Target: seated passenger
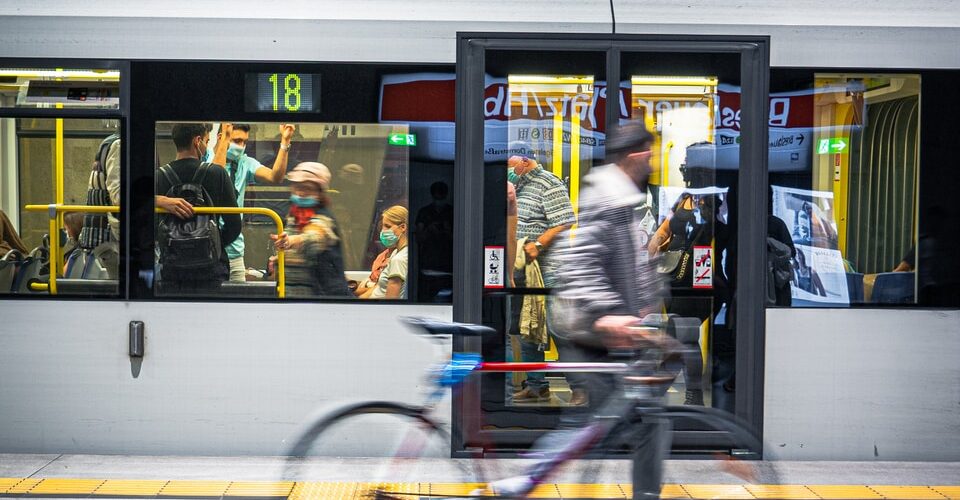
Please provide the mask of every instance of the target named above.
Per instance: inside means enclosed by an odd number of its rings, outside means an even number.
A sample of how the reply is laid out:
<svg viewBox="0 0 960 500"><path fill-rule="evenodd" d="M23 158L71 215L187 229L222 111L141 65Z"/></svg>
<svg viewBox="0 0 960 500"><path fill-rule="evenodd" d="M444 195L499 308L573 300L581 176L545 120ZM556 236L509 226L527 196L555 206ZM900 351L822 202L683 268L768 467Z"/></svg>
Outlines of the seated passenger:
<svg viewBox="0 0 960 500"><path fill-rule="evenodd" d="M386 268L381 272L376 285L363 294L360 298L396 298L403 299L407 298L407 271L408 265L407 230L408 210L404 207L398 205L389 208L382 213L382 229L380 233L380 242L391 251Z"/></svg>
<svg viewBox="0 0 960 500"><path fill-rule="evenodd" d="M0 259L11 250L16 250L25 256L28 252L26 245L20 239L12 223L4 212L0 209Z"/></svg>
<svg viewBox="0 0 960 500"><path fill-rule="evenodd" d="M382 272L386 267L389 261L389 256L393 249L387 248L376 257L371 267L371 271L368 277L358 283L354 291L355 296L360 297L369 292L377 283Z"/></svg>
<svg viewBox="0 0 960 500"><path fill-rule="evenodd" d="M344 273L341 232L331 211L327 192L331 177L329 169L324 164L313 162L303 162L296 166L286 177L291 183L290 210L285 223L285 232L278 235L271 235L276 249L285 251L286 295L293 297L317 297L350 296Z"/></svg>

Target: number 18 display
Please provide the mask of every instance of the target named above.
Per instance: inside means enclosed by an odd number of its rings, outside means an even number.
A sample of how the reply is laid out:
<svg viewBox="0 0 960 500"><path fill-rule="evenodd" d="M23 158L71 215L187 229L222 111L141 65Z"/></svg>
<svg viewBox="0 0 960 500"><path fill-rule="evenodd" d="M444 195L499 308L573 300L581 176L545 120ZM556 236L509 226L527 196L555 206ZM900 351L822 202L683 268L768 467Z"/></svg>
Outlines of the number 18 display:
<svg viewBox="0 0 960 500"><path fill-rule="evenodd" d="M249 112L305 113L319 112L320 80L320 74L302 73L290 73L276 72L274 73L247 73L245 81L245 109Z"/></svg>

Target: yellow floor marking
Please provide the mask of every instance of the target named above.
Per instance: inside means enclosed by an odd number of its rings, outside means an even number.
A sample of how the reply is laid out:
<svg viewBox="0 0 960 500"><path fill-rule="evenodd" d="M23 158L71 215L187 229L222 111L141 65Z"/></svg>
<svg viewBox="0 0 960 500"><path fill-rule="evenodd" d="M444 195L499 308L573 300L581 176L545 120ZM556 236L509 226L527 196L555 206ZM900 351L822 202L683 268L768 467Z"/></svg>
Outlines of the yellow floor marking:
<svg viewBox="0 0 960 500"><path fill-rule="evenodd" d="M859 500L874 499L879 499L883 498L880 494L871 489L866 486L858 485L809 485L808 488L823 499L836 500L855 499Z"/></svg>
<svg viewBox="0 0 960 500"><path fill-rule="evenodd" d="M661 498L668 498L687 499L691 497L684 490L681 485L675 484L663 484L661 491ZM621 485L625 492L628 498L632 498L632 485Z"/></svg>
<svg viewBox="0 0 960 500"><path fill-rule="evenodd" d="M89 495L105 482L104 480L68 479L45 479L30 491L31 494L66 494Z"/></svg>
<svg viewBox="0 0 960 500"><path fill-rule="evenodd" d="M229 486L224 494L226 496L265 497L277 497L281 496L285 497L289 495L294 485L294 482L232 482Z"/></svg>
<svg viewBox="0 0 960 500"><path fill-rule="evenodd" d="M558 490L555 484L541 484L536 487L528 496L530 498L561 498Z"/></svg>
<svg viewBox="0 0 960 500"><path fill-rule="evenodd" d="M289 500L304 500L345 499L354 499L358 483L338 482L298 482L294 487L289 497Z"/></svg>
<svg viewBox="0 0 960 500"><path fill-rule="evenodd" d="M156 496L169 481L164 480L106 480L98 489L93 492L94 495L121 495L144 496Z"/></svg>
<svg viewBox="0 0 960 500"><path fill-rule="evenodd" d="M960 486L931 486L929 487L948 498L952 500L960 500Z"/></svg>
<svg viewBox="0 0 960 500"><path fill-rule="evenodd" d="M29 491L44 480L40 479L24 479L10 488L6 492L7 494L26 493L31 492Z"/></svg>
<svg viewBox="0 0 960 500"><path fill-rule="evenodd" d="M222 496L228 487L230 483L229 481L169 481L159 493L160 496Z"/></svg>
<svg viewBox="0 0 960 500"><path fill-rule="evenodd" d="M427 487L426 493L432 495L467 495L475 490L486 487L486 483L421 483L421 490L423 493L423 486Z"/></svg>
<svg viewBox="0 0 960 500"><path fill-rule="evenodd" d="M7 489L11 488L23 480L22 478L0 478L0 494L5 493Z"/></svg>
<svg viewBox="0 0 960 500"><path fill-rule="evenodd" d="M912 500L916 499L925 500L929 499L934 500L942 500L946 497L926 486L895 486L877 485L879 486L870 485L869 487L885 497L890 499L905 500Z"/></svg>
<svg viewBox="0 0 960 500"><path fill-rule="evenodd" d="M556 486L559 492L561 498L580 498L603 499L625 499L626 497L619 485L615 484L557 484Z"/></svg>
<svg viewBox="0 0 960 500"><path fill-rule="evenodd" d="M755 497L741 485L700 485L682 484L683 488L691 498L698 499L747 499L751 500Z"/></svg>
<svg viewBox="0 0 960 500"><path fill-rule="evenodd" d="M818 495L803 485L751 485L744 486L748 491L758 499L780 499L784 500L795 499L803 500L810 499L819 499Z"/></svg>

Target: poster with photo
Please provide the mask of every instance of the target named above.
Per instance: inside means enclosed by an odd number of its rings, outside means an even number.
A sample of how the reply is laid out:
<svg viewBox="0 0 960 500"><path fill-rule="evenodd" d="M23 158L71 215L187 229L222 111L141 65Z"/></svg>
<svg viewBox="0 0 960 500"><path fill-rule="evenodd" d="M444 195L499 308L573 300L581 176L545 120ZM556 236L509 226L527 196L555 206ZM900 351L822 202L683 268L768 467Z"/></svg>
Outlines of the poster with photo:
<svg viewBox="0 0 960 500"><path fill-rule="evenodd" d="M782 220L790 231L793 242L797 245L806 245L814 247L838 250L838 234L833 212L833 193L826 191L814 191L776 186L772 186L772 209L774 215Z"/></svg>
<svg viewBox="0 0 960 500"><path fill-rule="evenodd" d="M791 284L791 294L794 301L803 301L820 304L849 304L849 296L845 271L841 255L838 250L815 247L804 245L796 245L797 254L793 262L793 276Z"/></svg>

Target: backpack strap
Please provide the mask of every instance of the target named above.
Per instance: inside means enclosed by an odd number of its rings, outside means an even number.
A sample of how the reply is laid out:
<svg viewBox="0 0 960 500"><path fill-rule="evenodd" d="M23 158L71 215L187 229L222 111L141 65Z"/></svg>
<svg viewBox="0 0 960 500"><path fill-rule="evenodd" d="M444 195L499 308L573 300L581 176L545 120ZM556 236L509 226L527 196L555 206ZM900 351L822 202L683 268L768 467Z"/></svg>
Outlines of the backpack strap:
<svg viewBox="0 0 960 500"><path fill-rule="evenodd" d="M193 183L198 185L202 187L206 176L210 168L211 164L208 162L202 162L195 172L191 181Z"/></svg>
<svg viewBox="0 0 960 500"><path fill-rule="evenodd" d="M179 177L176 173L168 163L163 166L159 169L160 173L165 177L170 185L170 187L167 192L174 187L183 184Z"/></svg>

